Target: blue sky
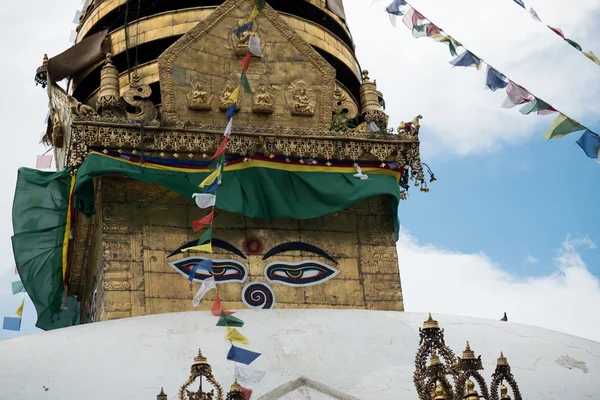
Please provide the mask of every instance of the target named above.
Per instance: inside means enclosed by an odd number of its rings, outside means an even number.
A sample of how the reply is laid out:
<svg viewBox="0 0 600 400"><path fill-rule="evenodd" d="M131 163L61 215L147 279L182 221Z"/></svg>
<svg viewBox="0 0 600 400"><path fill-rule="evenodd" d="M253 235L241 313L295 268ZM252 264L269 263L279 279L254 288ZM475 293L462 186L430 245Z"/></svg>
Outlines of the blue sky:
<svg viewBox="0 0 600 400"><path fill-rule="evenodd" d="M505 93L484 91L485 72L469 68L451 68L448 62L452 59L446 46L426 38L414 39L402 22L392 28L384 9L390 1L344 0L361 67L368 70L385 97L392 127L421 113L422 158L433 170L438 179L426 195L412 187L410 198L399 206L402 234L397 248L407 311L431 311L498 319L506 310L512 320L557 329L600 340L600 317L588 316L582 302L600 302L600 236L598 205L600 166L586 156L575 143L578 133L550 142L540 139L554 117L522 116L517 109L500 109ZM411 4L480 57L541 98L600 134L600 69L509 0L413 0ZM19 151L8 152L0 162L4 172L0 177L0 185L8 189L0 194L0 310L0 316L13 314L21 299L10 294L13 263L10 243L12 198L18 166L35 166L35 156L46 151L39 143L47 108L47 95L33 84L33 75L45 52L52 56L67 48L73 16L80 5L80 0L62 0L47 9L43 0L28 2L5 0L0 10L0 35L5 53L20 55L11 61L0 64L0 75L11 100L0 107L10 144ZM568 3L558 0L533 0L528 2L546 23L562 28L566 35L600 56L600 0L580 0ZM437 298L421 288L443 282L440 292L467 282L481 290L475 295L456 295ZM30 302L26 303L22 334L34 333L35 311ZM28 13L27 9L45 8L44 14ZM0 340L16 335L0 330Z"/></svg>

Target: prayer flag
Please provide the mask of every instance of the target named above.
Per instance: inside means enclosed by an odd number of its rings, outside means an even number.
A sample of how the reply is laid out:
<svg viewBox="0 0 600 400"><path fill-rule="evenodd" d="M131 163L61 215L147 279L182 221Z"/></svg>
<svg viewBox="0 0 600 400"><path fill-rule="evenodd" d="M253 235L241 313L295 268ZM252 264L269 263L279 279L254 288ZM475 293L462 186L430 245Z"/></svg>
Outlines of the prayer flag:
<svg viewBox="0 0 600 400"><path fill-rule="evenodd" d="M241 73L241 85L243 86L245 93L251 94L253 93L250 86L247 76L244 70Z"/></svg>
<svg viewBox="0 0 600 400"><path fill-rule="evenodd" d="M189 281L193 281L195 275L198 270L204 270L211 273L213 272L213 266L212 259L207 259L205 260L204 260L199 263L194 264L189 274L188 279Z"/></svg>
<svg viewBox="0 0 600 400"><path fill-rule="evenodd" d="M480 59L471 52L467 50L449 63L455 66L466 67L475 66L479 70L480 64Z"/></svg>
<svg viewBox="0 0 600 400"><path fill-rule="evenodd" d="M267 374L267 372L250 368L240 366L236 364L235 369L235 374L237 379L243 383L249 385L260 385L263 381Z"/></svg>
<svg viewBox="0 0 600 400"><path fill-rule="evenodd" d="M490 66L488 65L486 82L486 86L491 90L494 91L505 88L508 84L507 77L502 74Z"/></svg>
<svg viewBox="0 0 600 400"><path fill-rule="evenodd" d="M441 30L435 24L431 23L426 23L419 25L414 25L412 30L412 34L414 38L427 37L435 37L441 34Z"/></svg>
<svg viewBox="0 0 600 400"><path fill-rule="evenodd" d="M193 245L188 247L185 246L179 250L183 252L192 251L199 251L212 252L212 245L211 241L212 237L212 227L209 227L203 234L197 242ZM195 242L191 242L192 245Z"/></svg>
<svg viewBox="0 0 600 400"><path fill-rule="evenodd" d="M17 275L19 274L18 271L17 267L15 265L14 270L14 274Z"/></svg>
<svg viewBox="0 0 600 400"><path fill-rule="evenodd" d="M241 35L248 30L251 30L253 26L253 24L252 22L248 22L239 27L234 30L234 34L239 38L241 38Z"/></svg>
<svg viewBox="0 0 600 400"><path fill-rule="evenodd" d="M200 288L196 294L193 299L193 304L194 308L198 306L204 296L212 289L216 289L216 282L214 276L212 276L204 280Z"/></svg>
<svg viewBox="0 0 600 400"><path fill-rule="evenodd" d="M238 318L228 314L224 311L221 311L220 318L216 325L216 326L237 327L243 327L244 323L241 319Z"/></svg>
<svg viewBox="0 0 600 400"><path fill-rule="evenodd" d="M224 134L224 136L229 137L231 135L232 129L232 125L233 119L230 119L226 127Z"/></svg>
<svg viewBox="0 0 600 400"><path fill-rule="evenodd" d="M252 55L253 54L248 51L243 59L239 61L242 66L244 71L247 71L249 67L250 60L251 60Z"/></svg>
<svg viewBox="0 0 600 400"><path fill-rule="evenodd" d="M230 136L225 136L222 141L220 145L213 156L212 159L214 159L222 155L225 150L226 149L229 137Z"/></svg>
<svg viewBox="0 0 600 400"><path fill-rule="evenodd" d="M261 355L261 353L251 351L232 345L227 355L227 359L233 361L242 363L246 365L249 365Z"/></svg>
<svg viewBox="0 0 600 400"><path fill-rule="evenodd" d="M38 169L47 169L51 168L52 161L53 159L53 155L49 154L51 155L39 155L37 156L36 167Z"/></svg>
<svg viewBox="0 0 600 400"><path fill-rule="evenodd" d="M571 40L572 39L565 38L565 41L569 43L569 44L575 48L580 51L582 51L582 47L577 43Z"/></svg>
<svg viewBox="0 0 600 400"><path fill-rule="evenodd" d="M203 181L199 186L200 188L204 188L204 187L209 185L213 183L221 173L221 168L219 167L207 177L203 180Z"/></svg>
<svg viewBox="0 0 600 400"><path fill-rule="evenodd" d="M227 332L225 338L228 340L239 343L246 344L248 343L248 339L241 334L236 328L230 327L226 328Z"/></svg>
<svg viewBox="0 0 600 400"><path fill-rule="evenodd" d="M209 242L201 245L197 245L190 247L182 249L181 250L182 252L193 251L205 252L212 253L212 244L213 243Z"/></svg>
<svg viewBox="0 0 600 400"><path fill-rule="evenodd" d="M509 81L506 89L507 97L502 105L502 108L511 108L517 105L524 104L532 100L532 95L525 89L519 85L510 80Z"/></svg>
<svg viewBox="0 0 600 400"><path fill-rule="evenodd" d="M448 45L451 55L456 57L458 54L456 49L462 45L454 39L450 36L446 35L444 36L436 35L431 36L437 41Z"/></svg>
<svg viewBox="0 0 600 400"><path fill-rule="evenodd" d="M538 112L538 114L543 111L552 109L552 111L554 111L551 105L538 98L534 98L534 100L525 104L520 110L521 114L527 115L534 111Z"/></svg>
<svg viewBox="0 0 600 400"><path fill-rule="evenodd" d="M390 14L396 16L404 15L402 11L400 11L400 7L405 6L408 4L403 0L393 0L391 4L386 7L386 11Z"/></svg>
<svg viewBox="0 0 600 400"><path fill-rule="evenodd" d="M205 194L215 194L216 192L217 186L218 188L219 183L220 182L216 181L209 185L205 192Z"/></svg>
<svg viewBox="0 0 600 400"><path fill-rule="evenodd" d="M24 298L21 303L17 309L16 311L16 315L20 318L22 318L22 316L24 305Z"/></svg>
<svg viewBox="0 0 600 400"><path fill-rule="evenodd" d="M4 317L3 325L3 329L5 330L14 331L20 331L21 323L21 318L11 317Z"/></svg>
<svg viewBox="0 0 600 400"><path fill-rule="evenodd" d="M576 121L572 119L561 113L559 115L551 125L548 130L543 136L545 138L549 140L556 138L561 138L573 132L574 132L586 129Z"/></svg>
<svg viewBox="0 0 600 400"><path fill-rule="evenodd" d="M222 312L223 312L229 315L234 314L234 312L229 311L222 305L221 300L218 293L217 292L215 300L212 307L211 311L214 316L220 316Z"/></svg>
<svg viewBox="0 0 600 400"><path fill-rule="evenodd" d="M12 283L12 289L13 295L15 295L19 293L23 293L26 292L26 291L23 285L22 281L15 281L13 282Z"/></svg>
<svg viewBox="0 0 600 400"><path fill-rule="evenodd" d="M565 39L564 33L563 33L561 29L552 27L552 26L547 25L547 27L558 35L562 38Z"/></svg>
<svg viewBox="0 0 600 400"><path fill-rule="evenodd" d="M194 199L196 203L199 208L204 209L215 206L216 201L216 197L214 194L202 193L194 193L192 196ZM208 187L210 189L212 185ZM215 183L215 187L217 186Z"/></svg>
<svg viewBox="0 0 600 400"><path fill-rule="evenodd" d="M426 19L426 18L414 9L410 8L406 13L403 18L403 22L408 28L412 30L414 26L418 24L418 22Z"/></svg>
<svg viewBox="0 0 600 400"><path fill-rule="evenodd" d="M230 96L229 99L233 101L235 103L239 102L238 101L239 94L240 90L240 86L239 84Z"/></svg>
<svg viewBox="0 0 600 400"><path fill-rule="evenodd" d="M582 149L588 157L593 158L598 158L600 150L600 137L596 134L588 130L586 130L583 134L577 141L577 143Z"/></svg>
<svg viewBox="0 0 600 400"><path fill-rule="evenodd" d="M259 9L255 6L251 13L246 21L246 22L250 22L254 21L254 20L259 13Z"/></svg>
<svg viewBox="0 0 600 400"><path fill-rule="evenodd" d="M514 2L518 4L520 6L525 9L525 5L523 1L524 0L514 0Z"/></svg>
<svg viewBox="0 0 600 400"><path fill-rule="evenodd" d="M529 8L529 12L532 18L538 21L538 22L542 22L536 11L532 8Z"/></svg>
<svg viewBox="0 0 600 400"><path fill-rule="evenodd" d="M248 48L250 52L251 53L255 56L259 57L263 57L264 56L260 45L260 38L256 36L253 36L249 38L248 44Z"/></svg>
<svg viewBox="0 0 600 400"><path fill-rule="evenodd" d="M371 121L370 120L367 124L367 126L371 132L376 132L380 131L380 129L376 124L375 122Z"/></svg>
<svg viewBox="0 0 600 400"><path fill-rule="evenodd" d="M591 51L587 51L589 52L583 52L584 55L597 64L600 65L600 59Z"/></svg>
<svg viewBox="0 0 600 400"><path fill-rule="evenodd" d="M225 114L229 121L234 116L236 108L236 104L234 104L228 108Z"/></svg>
<svg viewBox="0 0 600 400"><path fill-rule="evenodd" d="M250 400L253 390L250 388L241 387L243 393L245 398L245 400Z"/></svg>
<svg viewBox="0 0 600 400"><path fill-rule="evenodd" d="M258 0L257 3L257 8L260 12L266 5L266 0Z"/></svg>
<svg viewBox="0 0 600 400"><path fill-rule="evenodd" d="M211 211L211 212L204 217L198 220L192 221L192 225L194 232L197 232L203 228L204 226L212 224L212 223L214 219L214 210Z"/></svg>

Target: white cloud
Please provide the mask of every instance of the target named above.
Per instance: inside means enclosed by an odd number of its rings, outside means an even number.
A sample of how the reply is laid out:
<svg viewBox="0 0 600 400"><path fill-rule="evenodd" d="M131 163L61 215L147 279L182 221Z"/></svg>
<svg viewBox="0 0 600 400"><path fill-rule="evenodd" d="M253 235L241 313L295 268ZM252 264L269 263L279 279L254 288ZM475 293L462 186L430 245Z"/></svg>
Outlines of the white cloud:
<svg viewBox="0 0 600 400"><path fill-rule="evenodd" d="M525 262L532 264L538 264L539 262L539 260L531 255L529 253L525 258Z"/></svg>
<svg viewBox="0 0 600 400"><path fill-rule="evenodd" d="M555 272L549 275L533 277L518 277L507 273L500 266L483 254L465 254L435 247L431 245L419 245L415 238L403 231L398 244L401 277L406 311L452 314L500 320L506 311L510 322L532 325L564 332L600 341L600 314L590 311L590 305L600 304L600 280L590 273L578 251L590 249L593 244L588 238L578 239L567 238L562 244L553 261Z"/></svg>
<svg viewBox="0 0 600 400"><path fill-rule="evenodd" d="M551 123L553 116L521 115L517 107L508 110L499 108L506 96L503 91L492 92L484 89L485 71L477 71L473 68L451 68L449 62L452 58L446 46L426 38L414 39L404 24L398 19L397 28L393 28L384 9L391 0L366 1L362 0L345 0L347 12L362 68L368 69L386 98L391 123L395 128L401 120L409 120L419 113L423 115L421 137L425 156L448 153L461 155L486 151L495 151L506 145L513 145L539 138ZM479 56L512 79L568 115L590 126L600 114L600 110L595 105L600 94L598 67L540 23L533 20L528 13L509 0L502 0L449 2L445 0L416 0L409 2L417 9ZM532 4L543 20L562 28L565 33L588 50L600 48L600 37L596 22L600 16L600 2L596 0L581 0L567 4L559 0L549 0Z"/></svg>

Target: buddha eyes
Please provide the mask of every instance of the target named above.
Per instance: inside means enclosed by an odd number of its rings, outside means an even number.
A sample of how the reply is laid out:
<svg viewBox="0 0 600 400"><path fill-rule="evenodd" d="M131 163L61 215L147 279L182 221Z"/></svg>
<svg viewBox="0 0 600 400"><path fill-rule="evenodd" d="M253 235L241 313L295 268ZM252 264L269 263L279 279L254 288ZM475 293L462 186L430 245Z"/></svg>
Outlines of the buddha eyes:
<svg viewBox="0 0 600 400"><path fill-rule="evenodd" d="M271 282L276 282L291 286L308 286L323 282L336 276L339 272L337 269L316 261L303 261L298 263L286 262L275 262L268 264L265 268L265 277Z"/></svg>
<svg viewBox="0 0 600 400"><path fill-rule="evenodd" d="M197 270L193 279L195 281L202 281L214 275L215 281L219 283L236 282L244 282L248 275L246 266L241 262L233 260L213 260L213 270L212 274L208 271L200 269ZM200 257L190 257L171 262L169 263L173 268L184 276L188 277L194 266L207 259L206 258Z"/></svg>

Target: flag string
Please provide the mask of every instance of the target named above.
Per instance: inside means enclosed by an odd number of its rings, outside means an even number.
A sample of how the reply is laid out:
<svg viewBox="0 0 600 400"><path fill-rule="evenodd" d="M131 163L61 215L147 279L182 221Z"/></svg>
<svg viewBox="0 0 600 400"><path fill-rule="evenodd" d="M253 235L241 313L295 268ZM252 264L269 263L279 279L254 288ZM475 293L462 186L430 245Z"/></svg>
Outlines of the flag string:
<svg viewBox="0 0 600 400"><path fill-rule="evenodd" d="M592 143L596 158L600 152L600 137L588 128L558 110L506 76L488 62L479 57L460 42L459 42L404 0L395 0L386 7L392 26L396 26L396 16L403 16L403 23L412 31L415 38L428 37L448 45L451 53L456 58L450 62L454 66L466 67L473 66L480 68L483 62L488 66L486 85L492 91L506 88L507 98L502 106L504 108L511 108L518 105L524 106L520 109L521 114L527 115L535 111L541 115L557 112L559 114L543 137L547 139L560 138L577 131L585 131L578 142L589 157L589 151L579 142ZM460 55L456 51L458 47L462 47L466 50Z"/></svg>

